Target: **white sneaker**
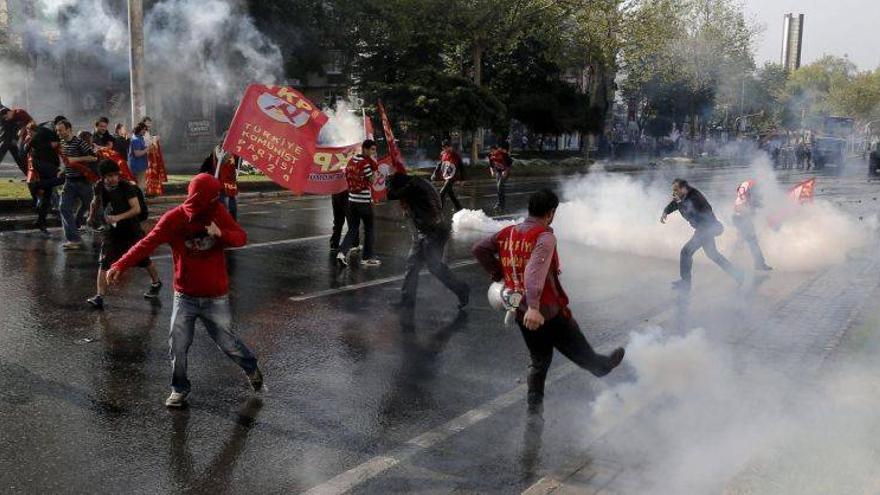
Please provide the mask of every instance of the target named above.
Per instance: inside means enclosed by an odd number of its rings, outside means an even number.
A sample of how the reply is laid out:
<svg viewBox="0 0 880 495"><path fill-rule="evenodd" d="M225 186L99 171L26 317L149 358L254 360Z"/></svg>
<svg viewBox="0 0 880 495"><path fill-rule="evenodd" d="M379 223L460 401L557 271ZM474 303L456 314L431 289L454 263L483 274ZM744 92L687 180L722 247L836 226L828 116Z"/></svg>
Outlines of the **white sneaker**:
<svg viewBox="0 0 880 495"><path fill-rule="evenodd" d="M349 263L347 257L344 253L341 252L337 253L336 258L337 262L342 266L347 267Z"/></svg>
<svg viewBox="0 0 880 495"><path fill-rule="evenodd" d="M370 259L365 259L361 260L361 265L369 267L374 267L379 266L381 265L381 261L377 258L368 258Z"/></svg>
<svg viewBox="0 0 880 495"><path fill-rule="evenodd" d="M172 391L168 398L166 399L165 403L166 407L171 408L181 408L185 406L186 402L186 398L188 394Z"/></svg>

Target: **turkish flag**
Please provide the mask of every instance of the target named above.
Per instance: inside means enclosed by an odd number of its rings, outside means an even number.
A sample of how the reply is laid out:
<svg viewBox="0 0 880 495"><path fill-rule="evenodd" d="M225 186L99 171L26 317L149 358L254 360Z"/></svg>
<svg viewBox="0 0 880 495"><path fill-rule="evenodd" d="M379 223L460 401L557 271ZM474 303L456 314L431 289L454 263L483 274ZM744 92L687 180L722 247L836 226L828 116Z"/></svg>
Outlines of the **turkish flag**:
<svg viewBox="0 0 880 495"><path fill-rule="evenodd" d="M404 160L393 133L391 124L381 100L378 100L378 108L388 148L388 155L390 158L390 162L395 172L405 173L406 171Z"/></svg>
<svg viewBox="0 0 880 495"><path fill-rule="evenodd" d="M222 146L224 150L235 155L252 164L275 182L297 194L305 192L314 160L319 131L329 118L301 93L289 87L252 84L246 90L233 119L227 136Z"/></svg>

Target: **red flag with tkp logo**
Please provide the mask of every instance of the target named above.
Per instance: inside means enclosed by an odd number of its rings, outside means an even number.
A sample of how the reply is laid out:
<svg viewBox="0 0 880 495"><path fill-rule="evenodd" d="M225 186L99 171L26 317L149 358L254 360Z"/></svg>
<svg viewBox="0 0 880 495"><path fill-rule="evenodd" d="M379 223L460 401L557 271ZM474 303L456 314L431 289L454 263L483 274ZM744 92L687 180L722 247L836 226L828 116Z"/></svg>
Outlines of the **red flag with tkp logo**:
<svg viewBox="0 0 880 495"><path fill-rule="evenodd" d="M228 134L222 146L224 150L240 157L253 165L275 182L297 194L305 192L314 161L317 139L320 130L329 118L301 93L289 87L252 84L246 90L230 126Z"/></svg>

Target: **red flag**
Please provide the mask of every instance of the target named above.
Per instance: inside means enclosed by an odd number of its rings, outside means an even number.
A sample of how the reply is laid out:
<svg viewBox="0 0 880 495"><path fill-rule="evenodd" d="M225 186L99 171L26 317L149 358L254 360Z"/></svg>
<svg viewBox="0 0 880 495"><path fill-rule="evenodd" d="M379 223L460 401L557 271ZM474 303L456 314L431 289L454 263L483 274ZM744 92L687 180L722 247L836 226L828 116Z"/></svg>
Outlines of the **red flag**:
<svg viewBox="0 0 880 495"><path fill-rule="evenodd" d="M817 178L813 177L797 184L788 190L788 196L794 204L784 206L781 212L769 216L767 220L770 227L774 229L779 229L785 220L795 214L796 210L795 207L808 203L813 201L816 179Z"/></svg>
<svg viewBox="0 0 880 495"><path fill-rule="evenodd" d="M384 201L387 197L387 178L389 175L393 175L395 169L393 160L390 154L382 157L376 162L378 166L373 170L376 175L376 179L371 188L373 201L377 203Z"/></svg>
<svg viewBox="0 0 880 495"><path fill-rule="evenodd" d="M222 149L241 157L259 169L272 180L298 194L305 192L315 155L320 128L328 121L327 116L299 92L288 87L252 84L246 90L234 117Z"/></svg>
<svg viewBox="0 0 880 495"><path fill-rule="evenodd" d="M812 202L814 195L814 191L816 179L813 177L797 184L789 190L789 197L798 204L802 204L808 202Z"/></svg>
<svg viewBox="0 0 880 495"><path fill-rule="evenodd" d="M307 182L304 189L304 193L325 195L338 193L344 191L348 188L344 172L348 160L354 155L360 152L361 142L339 147L320 147L316 149Z"/></svg>
<svg viewBox="0 0 880 495"><path fill-rule="evenodd" d="M116 163L120 170L120 177L124 180L131 182L135 182L135 178L128 166L125 158L112 148L98 148L96 153L98 160L108 159Z"/></svg>
<svg viewBox="0 0 880 495"><path fill-rule="evenodd" d="M395 172L405 173L406 171L404 160L394 136L390 121L380 99L378 102L378 108L386 139L391 164Z"/></svg>

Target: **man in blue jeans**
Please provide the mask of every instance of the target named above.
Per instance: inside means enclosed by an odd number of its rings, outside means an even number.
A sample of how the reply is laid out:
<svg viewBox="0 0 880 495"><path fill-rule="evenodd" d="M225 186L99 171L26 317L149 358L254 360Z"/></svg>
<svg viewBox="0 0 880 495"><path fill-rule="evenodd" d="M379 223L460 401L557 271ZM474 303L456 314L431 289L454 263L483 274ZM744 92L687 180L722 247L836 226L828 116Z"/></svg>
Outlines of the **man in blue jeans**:
<svg viewBox="0 0 880 495"><path fill-rule="evenodd" d="M79 230L78 218L84 218L93 198L93 188L89 180L95 180L97 176L92 168L97 160L94 148L74 134L71 123L66 120L61 120L55 126L56 132L61 140L61 150L66 159L64 170L65 183L62 192L60 209L65 240L61 247L66 250L80 250L84 247Z"/></svg>
<svg viewBox="0 0 880 495"><path fill-rule="evenodd" d="M169 341L172 364L171 393L164 404L172 408L184 407L191 388L187 375L188 352L193 340L196 320L201 320L208 334L221 350L244 371L254 391L263 389L263 376L257 365L257 358L233 331L230 305L228 296L229 286L225 248L244 246L248 236L219 201L221 186L219 181L211 175L203 173L197 175L189 184L187 199L183 204L166 212L147 236L136 244L111 267L107 274L108 283L114 284L123 272L147 257L161 244L168 243L171 247L174 266L174 300Z"/></svg>

